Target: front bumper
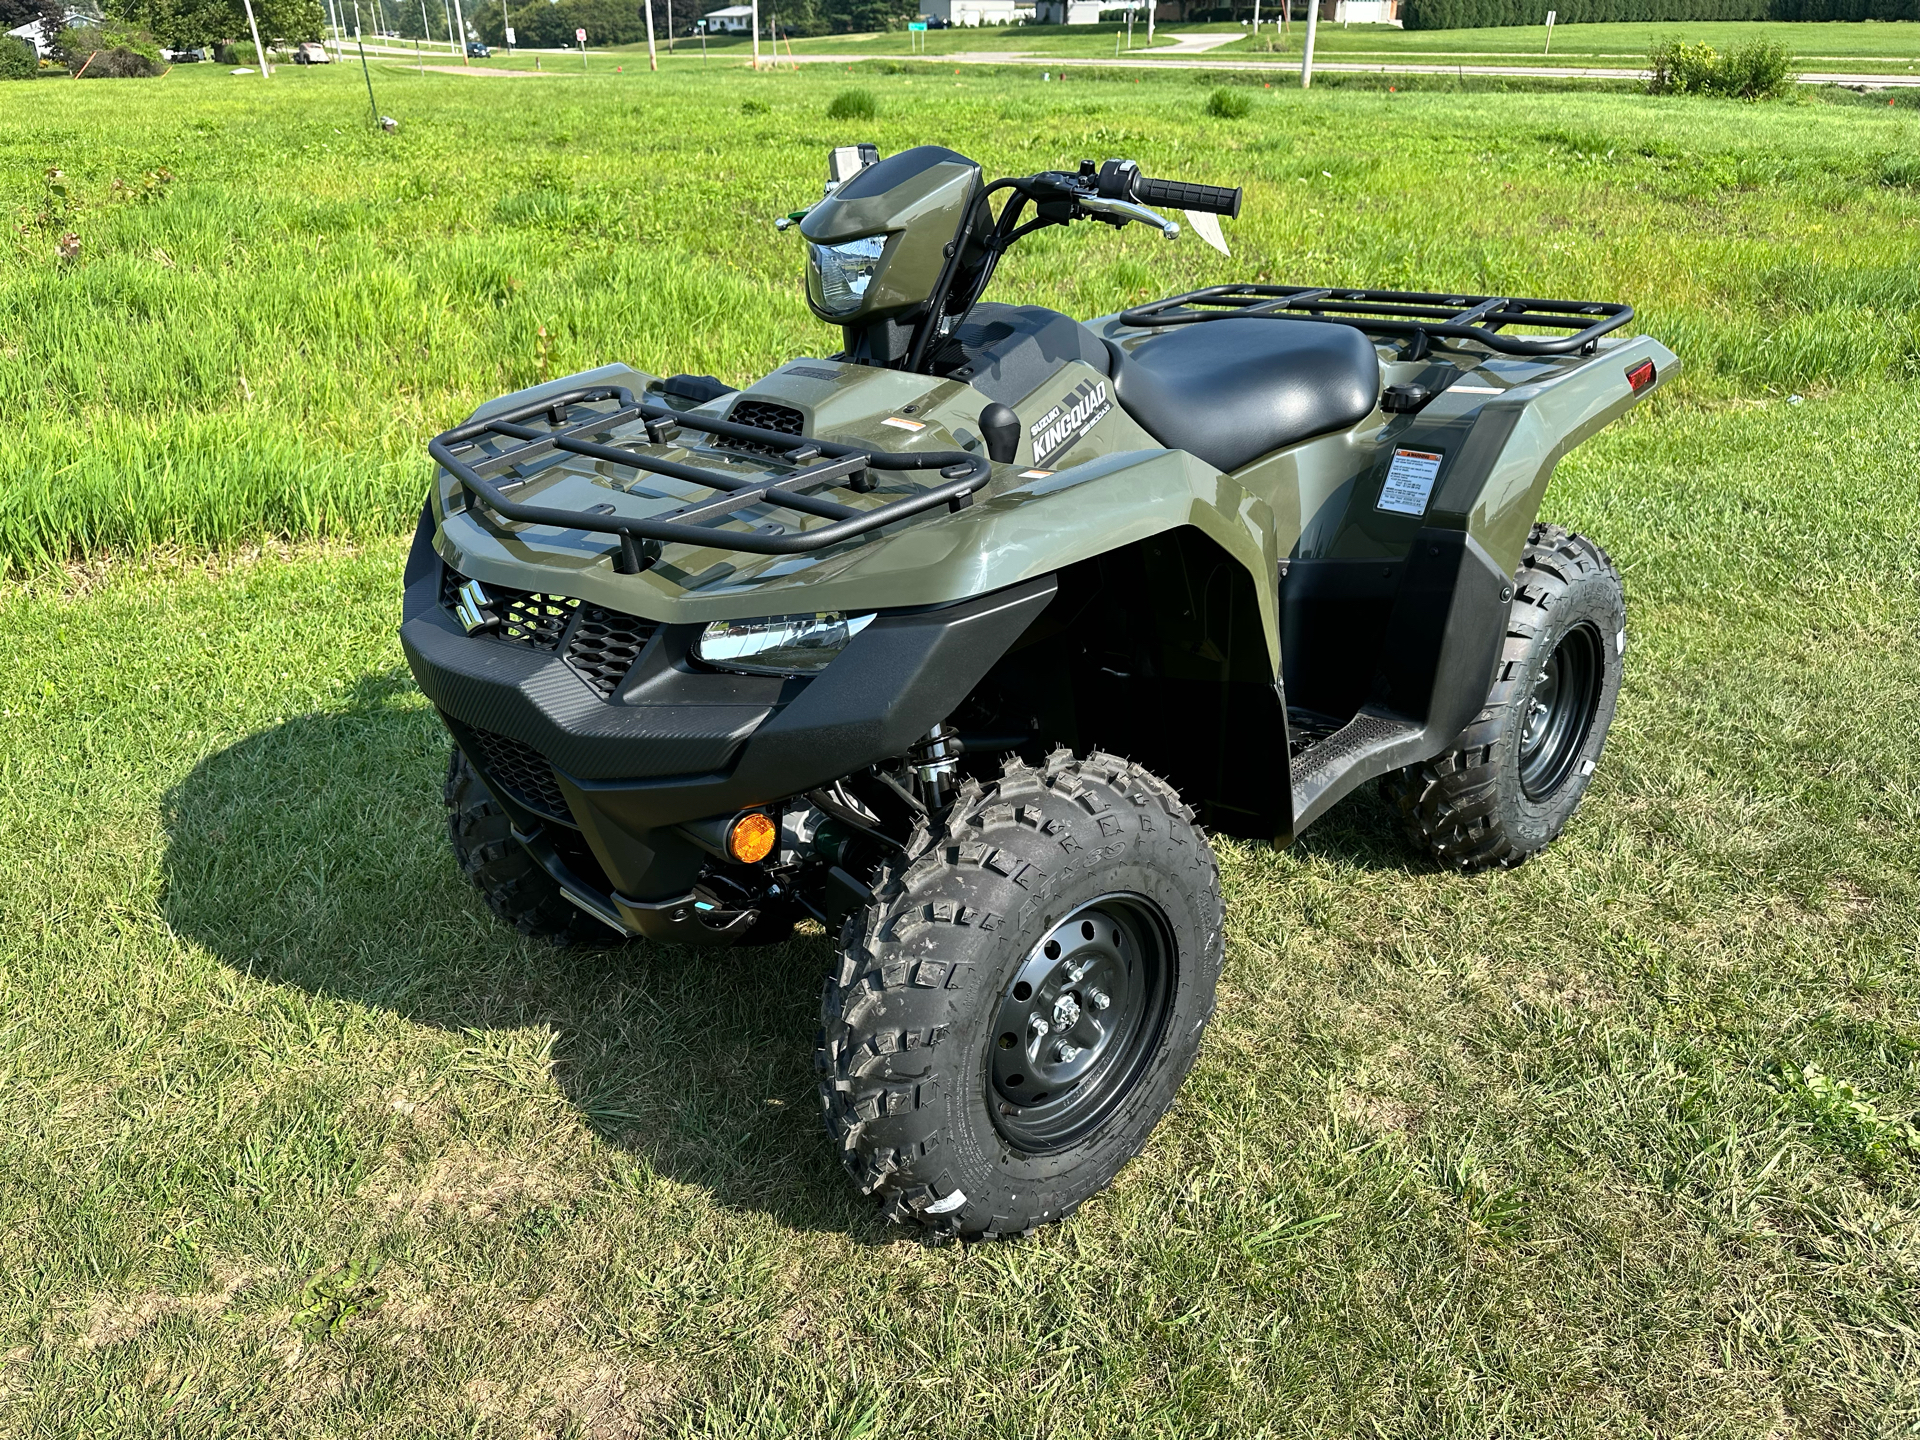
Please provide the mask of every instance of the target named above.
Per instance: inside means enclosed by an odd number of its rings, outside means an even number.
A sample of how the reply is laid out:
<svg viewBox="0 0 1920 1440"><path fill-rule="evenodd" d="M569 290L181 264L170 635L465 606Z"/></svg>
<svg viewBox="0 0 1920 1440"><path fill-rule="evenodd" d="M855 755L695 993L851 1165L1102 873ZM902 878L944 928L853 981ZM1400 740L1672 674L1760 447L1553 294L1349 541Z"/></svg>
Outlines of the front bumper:
<svg viewBox="0 0 1920 1440"><path fill-rule="evenodd" d="M952 711L1045 607L1056 590L1051 575L947 606L882 613L818 676L805 679L741 675L713 670L690 657L700 624L662 625L562 601L557 624L529 623L516 639L467 634L444 602L446 569L433 546L433 518L424 513L407 566L401 642L414 677L522 834L530 839L557 826L578 833L612 885L608 899L631 929L660 934L660 926L633 918L655 912L670 916L712 858L677 827L798 795L903 752ZM579 643L591 623L602 628L590 646Z"/></svg>

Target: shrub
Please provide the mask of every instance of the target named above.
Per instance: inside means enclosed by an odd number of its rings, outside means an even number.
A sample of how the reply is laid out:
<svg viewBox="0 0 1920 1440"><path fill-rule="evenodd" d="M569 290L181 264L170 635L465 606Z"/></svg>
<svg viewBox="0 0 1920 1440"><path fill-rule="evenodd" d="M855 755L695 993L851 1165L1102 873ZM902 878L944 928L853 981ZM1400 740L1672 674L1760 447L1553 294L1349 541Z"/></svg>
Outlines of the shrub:
<svg viewBox="0 0 1920 1440"><path fill-rule="evenodd" d="M37 55L32 46L23 40L9 35L0 36L0 80L34 79L39 71Z"/></svg>
<svg viewBox="0 0 1920 1440"><path fill-rule="evenodd" d="M740 110L743 115L764 115L770 113L771 106L766 101L755 98L748 98L741 103Z"/></svg>
<svg viewBox="0 0 1920 1440"><path fill-rule="evenodd" d="M838 121L855 120L872 120L876 113L876 105L873 95L865 89L849 89L841 92L832 99L826 113L829 119Z"/></svg>
<svg viewBox="0 0 1920 1440"><path fill-rule="evenodd" d="M1212 91L1205 104L1204 110L1207 115L1220 119L1235 120L1245 118L1252 110L1252 100L1245 92L1221 86Z"/></svg>
<svg viewBox="0 0 1920 1440"><path fill-rule="evenodd" d="M1650 74L1648 89L1651 94L1691 94L1712 92L1720 58L1717 51L1708 44L1668 39L1656 42L1649 52Z"/></svg>
<svg viewBox="0 0 1920 1440"><path fill-rule="evenodd" d="M1719 79L1720 93L1751 100L1778 98L1792 89L1794 81L1790 67L1791 53L1785 46L1773 41L1762 40L1733 48L1722 58Z"/></svg>
<svg viewBox="0 0 1920 1440"><path fill-rule="evenodd" d="M1707 94L1754 100L1776 98L1791 89L1790 52L1779 44L1764 40L1735 48L1724 55L1704 43L1665 40L1655 44L1649 53L1650 71L1648 90L1654 94Z"/></svg>
<svg viewBox="0 0 1920 1440"><path fill-rule="evenodd" d="M63 32L58 43L59 51L76 74L84 70L84 78L149 78L164 73L159 47L149 32L127 28L110 23L72 27Z"/></svg>

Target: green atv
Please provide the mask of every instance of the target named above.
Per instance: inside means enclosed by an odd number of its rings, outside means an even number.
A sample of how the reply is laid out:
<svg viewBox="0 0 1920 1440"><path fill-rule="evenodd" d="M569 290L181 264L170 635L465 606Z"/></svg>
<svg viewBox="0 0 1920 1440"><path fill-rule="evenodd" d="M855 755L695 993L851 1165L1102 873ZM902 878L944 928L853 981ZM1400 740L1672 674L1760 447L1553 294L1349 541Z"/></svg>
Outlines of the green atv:
<svg viewBox="0 0 1920 1440"><path fill-rule="evenodd" d="M721 946L775 944L810 918L835 941L816 1056L826 1124L856 1182L896 1218L962 1237L1016 1234L1070 1213L1140 1151L1192 1065L1223 963L1223 904L1208 830L1282 844L1373 778L1417 845L1450 867L1515 866L1556 837L1584 794L1614 712L1626 636L1621 580L1599 545L1534 518L1557 459L1677 372L1675 356L1650 338L1616 336L1633 312L1621 304L1240 284L1193 291L1085 323L1047 308L981 302L1001 255L1035 228L1086 221L1178 231L1178 210L1213 244L1240 191L1147 178L1125 160L987 183L973 160L932 145L883 159L863 145L832 152L826 198L799 216L811 309L842 332L835 354L793 360L747 388L609 366L498 399L429 445L440 470L408 563L402 641L414 674L455 740L445 790L455 855L499 918L532 936Z"/></svg>

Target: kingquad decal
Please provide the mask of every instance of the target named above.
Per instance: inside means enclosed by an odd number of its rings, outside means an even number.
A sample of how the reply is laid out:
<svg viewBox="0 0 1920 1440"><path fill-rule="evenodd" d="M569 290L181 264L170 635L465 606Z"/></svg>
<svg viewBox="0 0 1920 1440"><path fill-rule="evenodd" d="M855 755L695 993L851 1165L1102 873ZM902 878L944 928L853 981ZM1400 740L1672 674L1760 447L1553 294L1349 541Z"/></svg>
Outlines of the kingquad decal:
<svg viewBox="0 0 1920 1440"><path fill-rule="evenodd" d="M1030 426L1036 467L1044 467L1075 444L1112 409L1108 381L1082 382L1059 404Z"/></svg>

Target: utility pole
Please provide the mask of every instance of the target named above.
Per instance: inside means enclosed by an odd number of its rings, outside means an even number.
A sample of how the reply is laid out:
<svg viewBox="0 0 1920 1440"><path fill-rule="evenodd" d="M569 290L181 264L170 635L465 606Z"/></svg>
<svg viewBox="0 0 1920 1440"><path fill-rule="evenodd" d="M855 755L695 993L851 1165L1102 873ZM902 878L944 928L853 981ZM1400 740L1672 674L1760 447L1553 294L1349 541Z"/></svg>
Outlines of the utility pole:
<svg viewBox="0 0 1920 1440"><path fill-rule="evenodd" d="M752 13L751 17L752 31L752 65L756 72L760 69L759 27L759 0L752 0Z"/></svg>
<svg viewBox="0 0 1920 1440"><path fill-rule="evenodd" d="M465 25L460 0L454 0L455 19L458 27L458 45L463 64L470 67L470 57L467 50L467 43Z"/></svg>
<svg viewBox="0 0 1920 1440"><path fill-rule="evenodd" d="M449 0L442 0L443 6L443 22L448 32L450 50L456 50L453 29L453 23L451 11L449 7Z"/></svg>
<svg viewBox="0 0 1920 1440"><path fill-rule="evenodd" d="M652 0L643 0L643 7L646 18L646 25L650 70L654 72L658 70L657 57L655 49L655 35L652 11Z"/></svg>
<svg viewBox="0 0 1920 1440"><path fill-rule="evenodd" d="M243 0L248 21L256 49L260 70L264 78L270 76L270 70L267 63L251 0Z"/></svg>
<svg viewBox="0 0 1920 1440"><path fill-rule="evenodd" d="M674 28L671 4L671 0L666 0L667 40L667 49L670 57L674 50Z"/></svg>
<svg viewBox="0 0 1920 1440"><path fill-rule="evenodd" d="M1304 44L1301 85L1303 89L1310 88L1311 83L1313 59L1320 0L1308 0L1307 19L1307 28Z"/></svg>
<svg viewBox="0 0 1920 1440"><path fill-rule="evenodd" d="M503 36L506 42L507 53L511 58L513 46L513 32L510 21L507 0L502 0Z"/></svg>

